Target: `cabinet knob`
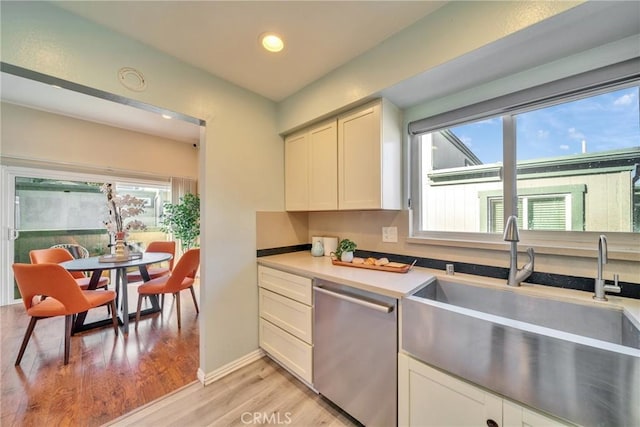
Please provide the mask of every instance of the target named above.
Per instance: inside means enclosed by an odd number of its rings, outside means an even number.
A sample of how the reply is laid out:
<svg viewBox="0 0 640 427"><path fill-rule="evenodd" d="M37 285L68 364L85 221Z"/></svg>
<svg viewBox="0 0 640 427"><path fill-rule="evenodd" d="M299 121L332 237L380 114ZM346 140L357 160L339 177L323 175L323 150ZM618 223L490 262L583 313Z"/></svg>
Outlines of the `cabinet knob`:
<svg viewBox="0 0 640 427"><path fill-rule="evenodd" d="M492 419L488 419L486 422L487 426L490 427L499 427L498 423Z"/></svg>

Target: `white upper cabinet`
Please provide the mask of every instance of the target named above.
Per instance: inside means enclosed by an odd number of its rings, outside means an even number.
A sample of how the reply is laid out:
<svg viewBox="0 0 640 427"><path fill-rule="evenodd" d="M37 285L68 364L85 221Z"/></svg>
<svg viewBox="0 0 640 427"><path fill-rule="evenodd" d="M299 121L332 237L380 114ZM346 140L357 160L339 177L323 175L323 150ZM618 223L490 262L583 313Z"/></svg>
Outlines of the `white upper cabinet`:
<svg viewBox="0 0 640 427"><path fill-rule="evenodd" d="M309 197L308 195L309 169L308 158L309 158L308 135L307 133L293 135L285 139L285 196L286 210L293 211L307 210Z"/></svg>
<svg viewBox="0 0 640 427"><path fill-rule="evenodd" d="M366 105L339 117L338 122L338 208L342 210L381 209L399 210L402 206L401 195L401 113L395 106L383 99Z"/></svg>
<svg viewBox="0 0 640 427"><path fill-rule="evenodd" d="M402 120L400 111L392 104L382 99L365 105L338 117L289 136L285 138L285 198L287 211L353 210L367 209L383 209L398 210L402 208L401 163L401 132Z"/></svg>
<svg viewBox="0 0 640 427"><path fill-rule="evenodd" d="M334 119L304 131L285 138L285 202L287 211L332 210L337 210L337 133L336 120Z"/></svg>
<svg viewBox="0 0 640 427"><path fill-rule="evenodd" d="M309 133L309 210L333 210L337 209L337 129L336 119L325 124L311 129Z"/></svg>

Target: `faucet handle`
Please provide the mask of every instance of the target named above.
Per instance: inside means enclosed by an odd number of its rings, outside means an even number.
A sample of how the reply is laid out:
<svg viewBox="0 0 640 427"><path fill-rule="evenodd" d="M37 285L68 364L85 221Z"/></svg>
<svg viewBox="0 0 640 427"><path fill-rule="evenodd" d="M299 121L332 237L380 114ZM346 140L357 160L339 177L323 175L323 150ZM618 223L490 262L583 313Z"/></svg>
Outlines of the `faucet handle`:
<svg viewBox="0 0 640 427"><path fill-rule="evenodd" d="M529 259L529 261L523 268L533 272L534 269L535 255L534 249L532 247L528 247L526 251L528 255Z"/></svg>
<svg viewBox="0 0 640 427"><path fill-rule="evenodd" d="M530 259L533 260L535 256L534 248L530 247L526 249L526 251Z"/></svg>
<svg viewBox="0 0 640 427"><path fill-rule="evenodd" d="M619 283L619 274L614 274L614 288L618 290L614 290L614 292L619 293L621 292L622 288L622 287Z"/></svg>
<svg viewBox="0 0 640 427"><path fill-rule="evenodd" d="M614 277L614 284L612 285L607 285L605 282L604 286L604 290L608 292L616 293L620 293L621 291L621 286L619 286L619 276L618 274L614 274L613 279Z"/></svg>

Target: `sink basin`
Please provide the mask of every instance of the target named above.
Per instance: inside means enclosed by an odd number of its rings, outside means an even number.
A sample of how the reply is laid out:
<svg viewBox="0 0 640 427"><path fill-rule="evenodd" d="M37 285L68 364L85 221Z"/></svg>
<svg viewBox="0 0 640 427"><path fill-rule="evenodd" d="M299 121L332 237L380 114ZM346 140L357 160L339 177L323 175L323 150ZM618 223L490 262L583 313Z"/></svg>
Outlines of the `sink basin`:
<svg viewBox="0 0 640 427"><path fill-rule="evenodd" d="M584 425L640 425L640 346L640 325L622 310L606 304L594 304L555 300L529 295L517 288L498 288L460 283L450 279L439 278L411 296L402 299L402 350L422 361L523 404L573 423Z"/></svg>
<svg viewBox="0 0 640 427"><path fill-rule="evenodd" d="M587 305L532 296L512 291L465 285L449 281L436 281L416 292L415 296L489 314L536 325L624 346L640 349L640 329L636 323L620 309L593 304Z"/></svg>

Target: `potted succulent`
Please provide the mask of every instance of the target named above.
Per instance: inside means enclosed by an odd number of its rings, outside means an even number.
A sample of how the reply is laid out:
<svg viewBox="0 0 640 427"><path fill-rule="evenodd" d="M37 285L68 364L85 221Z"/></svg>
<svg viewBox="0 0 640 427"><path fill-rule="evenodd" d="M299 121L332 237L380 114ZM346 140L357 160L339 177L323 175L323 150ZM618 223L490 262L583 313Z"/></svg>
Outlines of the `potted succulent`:
<svg viewBox="0 0 640 427"><path fill-rule="evenodd" d="M340 242L334 254L335 254L336 258L344 262L351 262L354 256L354 252L357 246L356 243L348 239L344 239L340 241Z"/></svg>

